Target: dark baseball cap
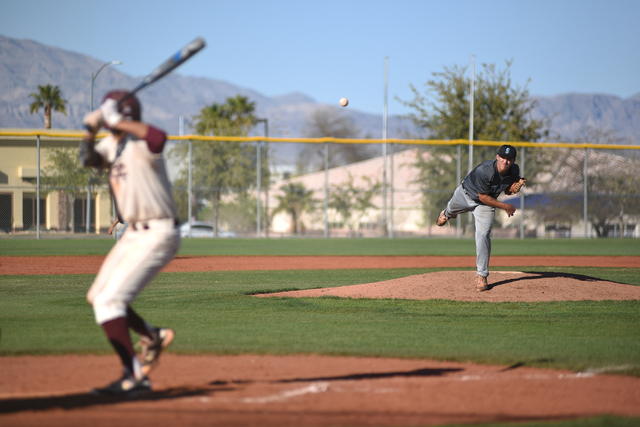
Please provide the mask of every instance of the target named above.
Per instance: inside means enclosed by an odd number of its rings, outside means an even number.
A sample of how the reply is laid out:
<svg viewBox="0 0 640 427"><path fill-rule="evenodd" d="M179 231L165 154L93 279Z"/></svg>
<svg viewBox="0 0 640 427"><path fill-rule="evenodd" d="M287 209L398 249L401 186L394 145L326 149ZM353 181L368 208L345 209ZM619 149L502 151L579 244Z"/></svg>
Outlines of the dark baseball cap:
<svg viewBox="0 0 640 427"><path fill-rule="evenodd" d="M517 155L517 151L516 150L513 146L509 145L504 145L499 148L499 149L497 153L500 157L508 159L515 159Z"/></svg>

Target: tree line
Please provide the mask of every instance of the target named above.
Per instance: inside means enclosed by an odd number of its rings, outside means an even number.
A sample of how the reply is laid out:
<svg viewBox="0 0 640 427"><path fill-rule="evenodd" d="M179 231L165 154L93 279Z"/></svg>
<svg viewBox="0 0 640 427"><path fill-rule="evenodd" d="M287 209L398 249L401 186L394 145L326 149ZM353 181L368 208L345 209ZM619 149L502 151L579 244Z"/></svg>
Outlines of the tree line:
<svg viewBox="0 0 640 427"><path fill-rule="evenodd" d="M181 220L186 220L189 203L196 207L195 217L212 221L217 234L219 223L230 224L238 231L249 231L257 225L255 190L258 158L255 144L223 141L192 141L194 200L187 200L188 171L183 168L173 186ZM505 67L500 69L494 64L482 64L481 71L474 76L473 109L473 140L516 142L542 142L560 138L551 132L552 117L535 118L531 115L537 104L526 87L513 84L510 75L511 61L505 61ZM449 140L468 139L471 116L471 83L467 67L455 65L431 74L422 91L411 85L413 100L396 99L412 111L408 116L416 125L419 135L405 135L409 138ZM636 195L640 173L621 175L619 170L597 164L610 161L610 157L595 157L590 165L599 174L588 177L589 190L600 195L601 202L589 209L589 220L599 236L604 235L609 224L621 222L624 215L640 215L640 198ZM416 156L417 175L414 181L423 189L422 207L425 225L433 221L458 184L457 163L467 166L471 153L468 147L428 146L419 149L426 155ZM190 127L195 134L214 136L247 136L258 123L254 103L242 95L226 98L224 103L207 105L191 118ZM382 186L378 180L357 188L351 176L348 181L332 187L328 204L354 236L365 211L376 208L370 201ZM559 151L540 148L526 149L526 173L529 185L537 184L542 191L557 191L561 178L553 174L565 166L575 172L575 180L580 179L580 164L569 155L558 156ZM321 107L311 114L304 127L305 137L359 138L362 131L346 116L339 113L337 108ZM320 204L302 184L291 182L280 187L277 206L271 208L271 215L285 211L292 219L292 232L299 233L303 231L302 214L316 210ZM328 167L342 166L378 156L379 146L363 144L328 144ZM66 113L60 89L48 84L32 95L31 114L44 107L46 127L50 128L52 111ZM65 149L52 150L52 166L45 174L46 182L60 178L62 167L70 181L79 184L91 178L98 183L99 177L88 177L65 158ZM558 216L554 205L540 206L536 212L542 221L578 221L583 218L580 204L575 197L561 204L563 215ZM308 144L300 153L297 164L297 175L324 169L325 152L323 144ZM585 127L575 141L608 144L624 142L612 130ZM260 161L261 182L268 188L272 173L268 163L270 147L265 143ZM188 163L188 142L176 143L167 155L183 165ZM473 147L474 165L495 157L495 147ZM269 212L263 208L261 222L269 226ZM613 197L617 193L627 197Z"/></svg>

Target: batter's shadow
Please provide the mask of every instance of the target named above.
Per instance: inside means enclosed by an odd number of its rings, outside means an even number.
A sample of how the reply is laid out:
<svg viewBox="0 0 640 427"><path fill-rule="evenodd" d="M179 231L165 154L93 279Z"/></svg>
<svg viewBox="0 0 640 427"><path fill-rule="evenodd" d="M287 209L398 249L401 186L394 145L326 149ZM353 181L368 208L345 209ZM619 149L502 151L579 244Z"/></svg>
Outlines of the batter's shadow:
<svg viewBox="0 0 640 427"><path fill-rule="evenodd" d="M227 391L232 389L225 389L217 388L213 390L209 388L178 387L164 390L143 392L134 395L112 396L97 396L90 393L79 393L48 397L18 398L0 399L0 414L13 413L25 411L42 411L56 408L67 410L90 407L93 406L112 405L124 402L143 401L157 401L207 395L211 394L212 391Z"/></svg>
<svg viewBox="0 0 640 427"><path fill-rule="evenodd" d="M400 377L441 376L450 373L458 372L464 370L461 368L447 368L433 369L426 368L410 371L400 371L376 373L363 373L340 376L313 377L305 378L282 379L266 381L272 383L291 383L304 382L327 381L361 380ZM231 384L238 385L243 385L255 383L257 381L249 380L234 380L232 381L213 381L208 384L211 386L222 386Z"/></svg>
<svg viewBox="0 0 640 427"><path fill-rule="evenodd" d="M537 275L535 276L530 276L508 279L489 284L490 289L500 286L516 282L520 282L533 281L543 279L570 279L582 282L593 282L605 280L589 276L577 274L557 272L540 272L526 271L521 273ZM613 283L623 284L622 283L607 280L606 281Z"/></svg>
<svg viewBox="0 0 640 427"><path fill-rule="evenodd" d="M310 382L317 381L331 381L354 380L358 380L379 379L397 377L425 377L442 376L451 373L462 371L462 368L440 368L436 369L426 368L409 371L399 371L375 373L367 373L353 374L341 376L314 377L308 378L282 379L273 382L282 383Z"/></svg>

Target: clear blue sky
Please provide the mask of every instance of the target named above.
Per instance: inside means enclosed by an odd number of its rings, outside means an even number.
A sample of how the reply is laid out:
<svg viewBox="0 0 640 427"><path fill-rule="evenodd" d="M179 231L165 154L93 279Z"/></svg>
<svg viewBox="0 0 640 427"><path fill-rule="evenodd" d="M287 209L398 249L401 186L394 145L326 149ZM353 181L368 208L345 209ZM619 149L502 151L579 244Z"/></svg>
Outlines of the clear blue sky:
<svg viewBox="0 0 640 427"><path fill-rule="evenodd" d="M0 0L0 35L33 41L85 54L102 61L123 60L118 71L141 78L192 39L201 35L208 43L207 48L175 72L181 74L219 79L272 96L301 91L319 102L337 105L341 97L349 97L350 108L380 114L384 104L384 58L388 56L388 114L401 114L407 112L395 98L412 99L409 83L421 89L431 74L453 65L468 66L474 54L476 73L481 69L481 63L494 63L503 69L505 60L514 59L510 74L514 85L527 85L532 95L551 96L569 92L614 94L625 98L640 92L640 57L637 46L640 39L640 0L620 0L307 0L127 0L96 1L84 0Z"/></svg>

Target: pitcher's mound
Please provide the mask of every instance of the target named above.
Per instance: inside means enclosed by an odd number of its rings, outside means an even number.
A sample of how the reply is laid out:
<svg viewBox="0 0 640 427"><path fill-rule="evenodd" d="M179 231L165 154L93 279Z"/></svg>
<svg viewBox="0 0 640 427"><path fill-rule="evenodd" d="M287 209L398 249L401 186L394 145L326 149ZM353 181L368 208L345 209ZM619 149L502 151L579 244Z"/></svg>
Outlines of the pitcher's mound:
<svg viewBox="0 0 640 427"><path fill-rule="evenodd" d="M350 298L363 298L378 299L382 298L423 300L432 299L503 302L508 301L558 301L599 300L640 300L640 286L628 285L575 274L542 272L491 272L488 280L490 291L480 292L475 291L476 271L441 271L374 283L339 287L263 294L257 296L304 297L335 296Z"/></svg>

